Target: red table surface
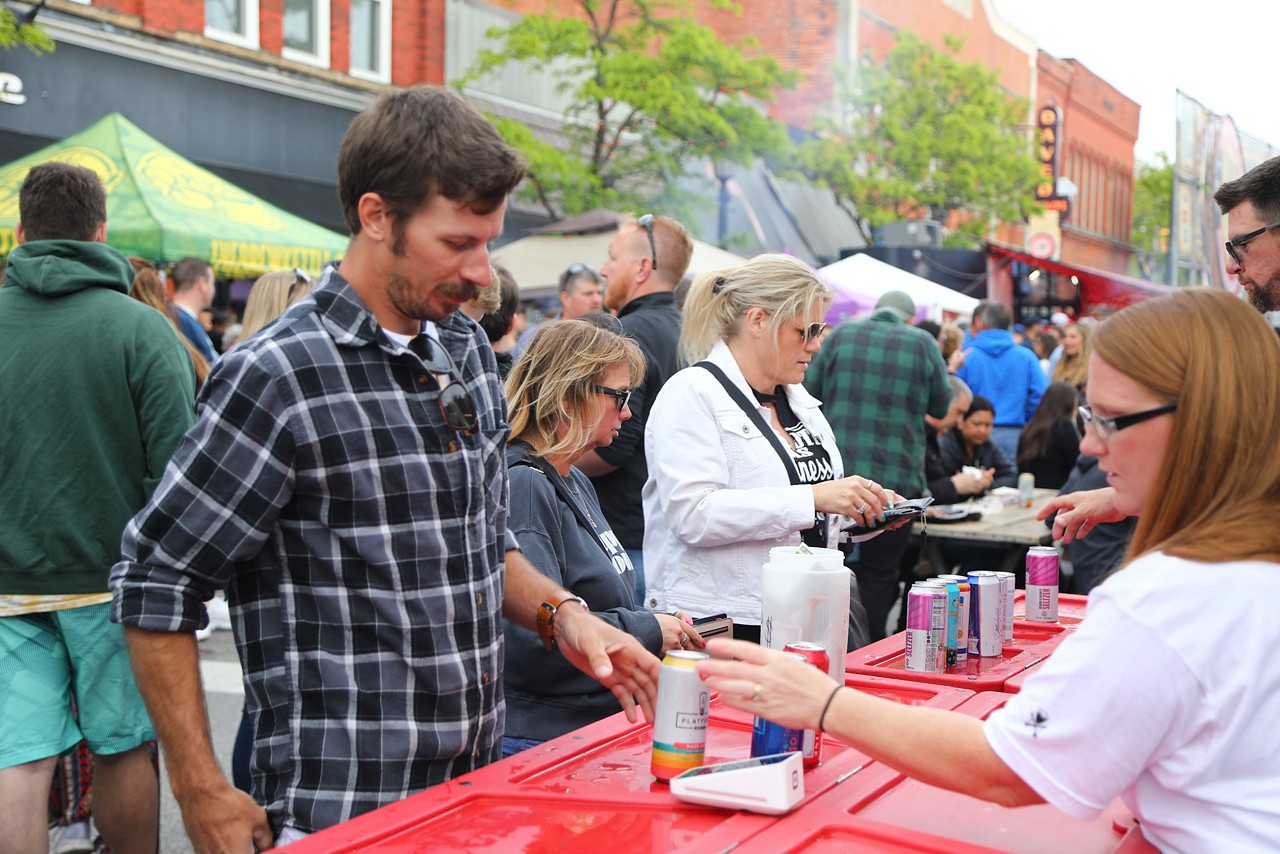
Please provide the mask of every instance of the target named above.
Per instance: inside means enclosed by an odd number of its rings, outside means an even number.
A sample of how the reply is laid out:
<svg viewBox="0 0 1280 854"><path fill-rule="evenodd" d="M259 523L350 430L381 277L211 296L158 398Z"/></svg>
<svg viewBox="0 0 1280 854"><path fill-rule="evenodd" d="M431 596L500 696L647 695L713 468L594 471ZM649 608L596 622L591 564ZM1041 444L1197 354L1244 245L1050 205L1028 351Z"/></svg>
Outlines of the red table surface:
<svg viewBox="0 0 1280 854"><path fill-rule="evenodd" d="M1128 810L1118 799L1093 821L1079 821L1048 805L1007 808L908 779L887 766L876 762L804 806L803 811L790 813L736 848L734 854L833 854L839 852L970 854L1005 852L1033 854L1155 854L1156 849L1145 840ZM1010 699L1008 694L980 693L955 710L983 719Z"/></svg>
<svg viewBox="0 0 1280 854"><path fill-rule="evenodd" d="M960 687L978 691L1001 691L1007 679L1046 658L1064 638L1069 630L1062 624L1034 622L1014 618L1013 641L1004 643L1001 657L981 657L970 654L965 661L943 673L912 672L905 668L905 632L901 632L848 654L846 658L846 672Z"/></svg>
<svg viewBox="0 0 1280 854"><path fill-rule="evenodd" d="M290 854L360 852L407 854L414 852L583 852L587 854L623 854L629 852L722 851L771 826L777 817L698 806L680 801L650 775L652 728L648 723L630 724L621 713L288 846ZM846 673L846 685L911 705L953 709L974 696L972 690ZM707 764L746 758L750 752L752 716L726 707L714 695L710 707L706 760ZM797 809L873 762L868 757L833 739L824 739L823 764L805 772L806 797Z"/></svg>
<svg viewBox="0 0 1280 854"><path fill-rule="evenodd" d="M1039 671L1045 663L1042 661L1011 677L1007 680L1003 689L1003 693L1015 694L1020 692L1025 681Z"/></svg>
<svg viewBox="0 0 1280 854"><path fill-rule="evenodd" d="M1067 628L1075 628L1083 619L1085 615L1088 597L1084 595L1059 593L1059 618L1058 623ZM1014 615L1015 619L1025 618L1025 589L1016 589L1015 596Z"/></svg>

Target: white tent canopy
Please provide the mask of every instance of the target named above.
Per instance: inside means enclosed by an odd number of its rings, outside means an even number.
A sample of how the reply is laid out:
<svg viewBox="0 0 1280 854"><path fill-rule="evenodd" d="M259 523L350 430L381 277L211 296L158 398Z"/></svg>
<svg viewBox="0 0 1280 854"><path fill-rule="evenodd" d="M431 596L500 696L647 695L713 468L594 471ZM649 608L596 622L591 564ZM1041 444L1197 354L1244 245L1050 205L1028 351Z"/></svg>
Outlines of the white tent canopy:
<svg viewBox="0 0 1280 854"><path fill-rule="evenodd" d="M586 263L597 269L608 259L608 246L618 232L612 230L591 234L542 234L528 236L496 249L491 254L493 261L509 269L519 285L522 297L526 298L552 295L557 291L560 277L566 268L575 263ZM691 277L703 272L739 266L747 259L696 240L688 271Z"/></svg>
<svg viewBox="0 0 1280 854"><path fill-rule="evenodd" d="M897 290L909 294L919 307L926 307L928 316L937 320L942 320L942 312L963 316L971 315L979 300L876 259L866 254L856 254L822 268L818 271L831 285L839 290L865 296L874 301L888 291Z"/></svg>

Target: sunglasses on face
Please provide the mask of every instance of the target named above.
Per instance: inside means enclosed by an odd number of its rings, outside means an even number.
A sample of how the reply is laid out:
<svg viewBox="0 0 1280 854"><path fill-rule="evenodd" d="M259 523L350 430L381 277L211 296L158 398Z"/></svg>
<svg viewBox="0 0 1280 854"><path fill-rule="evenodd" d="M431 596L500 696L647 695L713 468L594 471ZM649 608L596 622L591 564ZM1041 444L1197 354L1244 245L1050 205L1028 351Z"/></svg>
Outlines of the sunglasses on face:
<svg viewBox="0 0 1280 854"><path fill-rule="evenodd" d="M1270 230L1280 227L1280 222L1276 222L1231 240L1226 241L1225 246L1228 253L1237 263L1242 265L1244 262L1242 253L1245 244Z"/></svg>
<svg viewBox="0 0 1280 854"><path fill-rule="evenodd" d="M656 254L656 247L654 235L654 214L646 214L637 219L637 224L646 230L651 251L651 256L652 266L654 270L658 269Z"/></svg>
<svg viewBox="0 0 1280 854"><path fill-rule="evenodd" d="M800 330L804 340L804 344L807 345L819 338L826 329L828 324L820 322L810 324Z"/></svg>
<svg viewBox="0 0 1280 854"><path fill-rule="evenodd" d="M614 397L617 403L617 408L619 412L623 411L627 406L632 393L630 390L619 390L599 385L594 385L593 390L599 393Z"/></svg>
<svg viewBox="0 0 1280 854"><path fill-rule="evenodd" d="M446 378L440 384L439 406L447 425L457 432L468 436L474 433L478 424L477 409L474 400L465 387L449 354L443 347L436 344L425 334L419 334L409 341L409 349L421 359L426 369L438 378Z"/></svg>

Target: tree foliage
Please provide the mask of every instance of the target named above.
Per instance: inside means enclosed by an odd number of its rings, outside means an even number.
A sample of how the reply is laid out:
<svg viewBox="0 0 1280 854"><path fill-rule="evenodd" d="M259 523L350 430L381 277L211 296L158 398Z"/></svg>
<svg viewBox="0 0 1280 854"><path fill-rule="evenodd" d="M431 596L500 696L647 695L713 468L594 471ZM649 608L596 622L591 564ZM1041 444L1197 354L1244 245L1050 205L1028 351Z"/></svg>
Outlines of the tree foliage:
<svg viewBox="0 0 1280 854"><path fill-rule="evenodd" d="M1165 151L1156 153L1157 164L1139 163L1135 174L1132 212L1133 216L1131 238L1137 250L1136 259L1140 272L1148 278L1164 280L1167 274L1166 262L1171 224L1173 191L1173 165Z"/></svg>
<svg viewBox="0 0 1280 854"><path fill-rule="evenodd" d="M7 50L21 45L36 54L55 51L54 40L36 24L20 24L12 11L6 7L0 7L0 50Z"/></svg>
<svg viewBox="0 0 1280 854"><path fill-rule="evenodd" d="M1027 102L1011 97L1000 87L996 73L980 65L958 62L959 41L948 37L946 51L939 51L908 32L900 31L882 67L865 58L854 85L840 94L837 112L846 118L821 125L815 138L803 144L798 158L805 172L826 182L839 196L849 199L873 225L925 215L953 229L946 242L956 245L971 245L981 241L993 220L1018 221L1033 211L1037 167L1026 128Z"/></svg>
<svg viewBox="0 0 1280 854"><path fill-rule="evenodd" d="M499 119L494 122L507 140L522 149L530 161L529 180L523 192L538 201L554 217L579 213L592 207L637 208L656 193L671 192L670 182L690 159L705 156L736 163L783 150L788 143L784 127L766 116L759 105L774 99L776 91L793 85L798 75L783 69L775 59L755 53L756 42L727 45L712 29L696 24L685 6L675 0L578 0L548 4L545 13L526 15L512 27L492 29L487 35L498 43L496 49L483 51L458 86L479 79L516 60L550 77L571 99L561 130L568 145L558 148L516 121ZM722 8L741 10L726 3L716 3Z"/></svg>

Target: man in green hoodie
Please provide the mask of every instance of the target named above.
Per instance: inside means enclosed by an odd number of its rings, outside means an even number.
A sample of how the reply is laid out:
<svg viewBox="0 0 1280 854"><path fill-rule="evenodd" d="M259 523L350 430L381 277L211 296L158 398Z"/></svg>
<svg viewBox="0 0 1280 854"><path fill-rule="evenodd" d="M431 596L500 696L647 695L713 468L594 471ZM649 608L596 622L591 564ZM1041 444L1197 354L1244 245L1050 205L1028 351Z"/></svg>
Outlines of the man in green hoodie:
<svg viewBox="0 0 1280 854"><path fill-rule="evenodd" d="M93 171L64 163L45 163L32 168L20 189L17 239L0 297L0 485L0 749L0 847L17 851L46 851L45 813L50 782L58 755L84 738L95 758L94 813L98 828L114 852L155 852L158 838L158 784L144 742L156 737L131 674L121 627L109 621L108 571L119 556L123 528L150 496L183 432L193 423L194 376L189 357L164 315L128 296L134 272L125 256L107 245L105 190Z"/></svg>

